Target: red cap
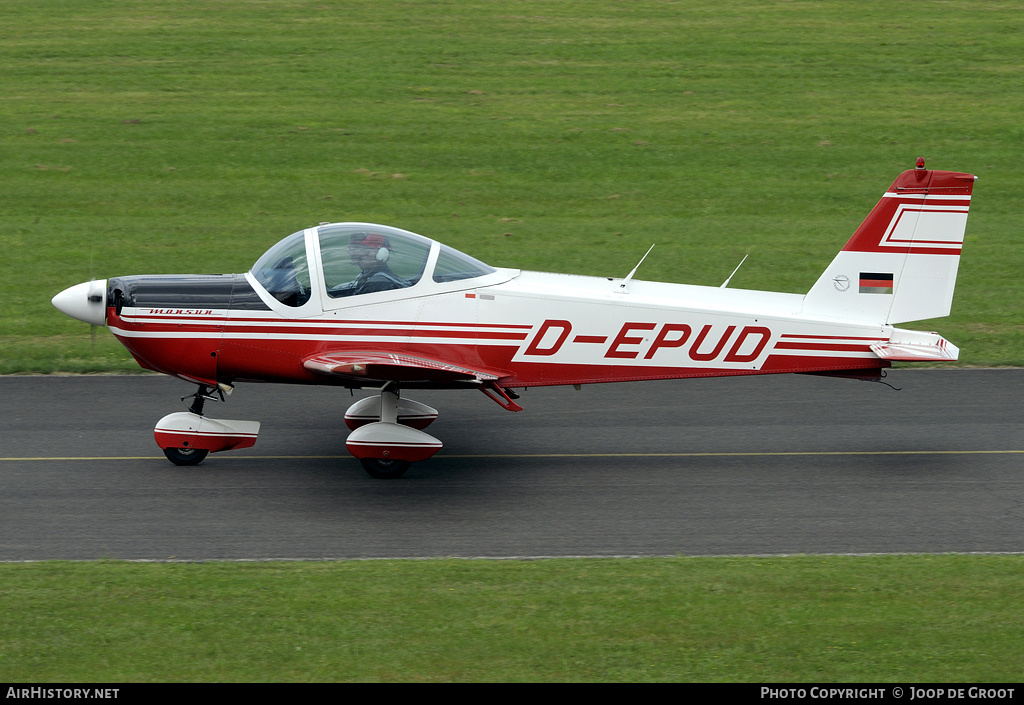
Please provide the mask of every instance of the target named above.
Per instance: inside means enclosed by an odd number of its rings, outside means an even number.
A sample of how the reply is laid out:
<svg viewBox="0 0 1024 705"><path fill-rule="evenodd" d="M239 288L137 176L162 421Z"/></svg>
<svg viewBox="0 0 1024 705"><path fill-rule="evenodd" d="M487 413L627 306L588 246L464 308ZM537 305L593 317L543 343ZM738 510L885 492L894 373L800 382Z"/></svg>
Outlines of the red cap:
<svg viewBox="0 0 1024 705"><path fill-rule="evenodd" d="M360 234L353 237L351 244L372 249L386 248L390 249L388 239L383 235L372 233Z"/></svg>

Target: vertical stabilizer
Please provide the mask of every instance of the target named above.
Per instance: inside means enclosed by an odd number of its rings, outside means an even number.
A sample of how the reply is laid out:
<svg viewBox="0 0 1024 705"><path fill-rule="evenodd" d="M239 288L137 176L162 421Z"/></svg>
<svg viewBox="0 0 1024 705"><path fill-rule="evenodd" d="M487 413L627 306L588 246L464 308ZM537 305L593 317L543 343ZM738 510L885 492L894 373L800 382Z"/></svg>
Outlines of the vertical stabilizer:
<svg viewBox="0 0 1024 705"><path fill-rule="evenodd" d="M805 297L804 313L808 315L843 318L889 324L946 316L950 311L973 186L976 177L970 174L925 169L920 159L918 168L904 172L896 180Z"/></svg>

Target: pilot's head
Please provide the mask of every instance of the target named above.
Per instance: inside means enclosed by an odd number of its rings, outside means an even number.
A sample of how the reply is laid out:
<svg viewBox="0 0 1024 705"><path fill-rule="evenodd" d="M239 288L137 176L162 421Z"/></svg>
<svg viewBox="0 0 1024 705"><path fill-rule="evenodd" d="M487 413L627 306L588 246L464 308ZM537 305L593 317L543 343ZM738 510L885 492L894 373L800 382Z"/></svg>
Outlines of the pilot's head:
<svg viewBox="0 0 1024 705"><path fill-rule="evenodd" d="M384 265L388 260L391 250L389 239L384 235L373 233L360 233L352 237L349 246L349 254L352 261L365 271Z"/></svg>

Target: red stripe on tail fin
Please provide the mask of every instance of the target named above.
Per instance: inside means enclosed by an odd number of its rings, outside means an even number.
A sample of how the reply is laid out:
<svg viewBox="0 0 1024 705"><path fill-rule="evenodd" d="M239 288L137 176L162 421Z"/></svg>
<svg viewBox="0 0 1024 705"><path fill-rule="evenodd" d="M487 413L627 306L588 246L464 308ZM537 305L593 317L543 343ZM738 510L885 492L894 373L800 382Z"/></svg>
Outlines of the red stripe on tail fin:
<svg viewBox="0 0 1024 705"><path fill-rule="evenodd" d="M844 247L843 251L959 255L975 176L964 173L919 169L902 172Z"/></svg>

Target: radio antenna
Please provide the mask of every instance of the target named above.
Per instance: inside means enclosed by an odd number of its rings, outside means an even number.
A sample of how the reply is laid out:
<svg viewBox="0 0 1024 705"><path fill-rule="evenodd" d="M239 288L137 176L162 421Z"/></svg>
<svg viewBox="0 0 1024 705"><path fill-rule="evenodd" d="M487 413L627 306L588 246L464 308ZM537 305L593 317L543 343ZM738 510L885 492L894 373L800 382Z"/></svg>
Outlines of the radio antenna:
<svg viewBox="0 0 1024 705"><path fill-rule="evenodd" d="M640 266L653 249L656 243L655 242L649 249L634 268L630 272L621 283L616 291L618 293L627 293L627 286L630 281Z"/></svg>
<svg viewBox="0 0 1024 705"><path fill-rule="evenodd" d="M741 261L725 281L719 288L726 288L733 277L743 264L749 255L749 252Z"/></svg>

